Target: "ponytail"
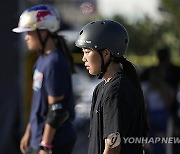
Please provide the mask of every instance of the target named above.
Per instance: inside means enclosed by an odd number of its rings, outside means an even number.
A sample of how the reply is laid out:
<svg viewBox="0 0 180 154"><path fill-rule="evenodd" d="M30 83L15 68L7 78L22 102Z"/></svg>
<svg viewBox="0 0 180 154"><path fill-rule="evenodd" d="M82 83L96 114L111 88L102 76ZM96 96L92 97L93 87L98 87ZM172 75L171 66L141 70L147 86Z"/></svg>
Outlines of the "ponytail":
<svg viewBox="0 0 180 154"><path fill-rule="evenodd" d="M132 83L139 98L139 100L141 104L141 109L142 131L142 136L145 137L148 135L149 127L148 120L147 122L147 117L145 109L145 103L143 93L142 91L140 82L139 77L137 73L136 69L131 62L127 60L123 56L119 58L118 58L123 67L123 71L124 73Z"/></svg>
<svg viewBox="0 0 180 154"><path fill-rule="evenodd" d="M70 71L73 73L75 72L74 63L73 57L72 56L70 52L66 42L63 36L59 35L56 33L50 36L52 36L52 37L55 41L55 43L60 52L61 52L66 56L69 66Z"/></svg>

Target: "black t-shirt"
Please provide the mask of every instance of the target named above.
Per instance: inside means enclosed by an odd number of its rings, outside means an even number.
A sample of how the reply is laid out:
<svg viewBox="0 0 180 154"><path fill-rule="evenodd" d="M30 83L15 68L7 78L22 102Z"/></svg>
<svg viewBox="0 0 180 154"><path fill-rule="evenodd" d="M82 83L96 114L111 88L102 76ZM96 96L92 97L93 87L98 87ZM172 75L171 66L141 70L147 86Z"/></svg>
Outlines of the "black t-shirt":
<svg viewBox="0 0 180 154"><path fill-rule="evenodd" d="M89 138L89 145L88 154L102 154L104 150L105 146L104 141L105 138L112 133L119 132L121 136L121 150L120 154L142 154L142 144L127 144L123 143L123 137L140 137L142 133L141 130L142 126L141 119L141 106L138 97L134 88L131 83L123 73L116 73L111 79L108 83L104 84L104 81L99 84L95 89L93 95L91 111L90 129Z"/></svg>

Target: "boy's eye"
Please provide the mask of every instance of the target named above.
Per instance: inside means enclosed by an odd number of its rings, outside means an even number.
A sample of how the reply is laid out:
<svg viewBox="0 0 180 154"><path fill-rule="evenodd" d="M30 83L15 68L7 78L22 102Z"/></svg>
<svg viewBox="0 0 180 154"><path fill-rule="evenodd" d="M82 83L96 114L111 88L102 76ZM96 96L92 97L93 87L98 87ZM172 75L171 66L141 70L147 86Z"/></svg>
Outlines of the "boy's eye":
<svg viewBox="0 0 180 154"><path fill-rule="evenodd" d="M90 52L91 51L85 49L85 50L82 51L86 54Z"/></svg>
<svg viewBox="0 0 180 154"><path fill-rule="evenodd" d="M85 51L86 55L87 54L91 51Z"/></svg>
<svg viewBox="0 0 180 154"><path fill-rule="evenodd" d="M89 54L91 51L92 50L86 49L81 50L85 53L83 54Z"/></svg>

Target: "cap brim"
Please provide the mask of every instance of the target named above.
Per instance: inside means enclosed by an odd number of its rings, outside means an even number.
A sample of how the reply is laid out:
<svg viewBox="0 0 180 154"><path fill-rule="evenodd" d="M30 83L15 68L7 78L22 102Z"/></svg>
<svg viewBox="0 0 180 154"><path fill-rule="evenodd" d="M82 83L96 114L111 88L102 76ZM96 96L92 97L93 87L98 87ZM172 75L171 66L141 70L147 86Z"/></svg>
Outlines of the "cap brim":
<svg viewBox="0 0 180 154"><path fill-rule="evenodd" d="M24 32L33 31L33 29L31 28L26 28L22 27L24 28L20 27L19 27L12 29L13 32L20 33Z"/></svg>

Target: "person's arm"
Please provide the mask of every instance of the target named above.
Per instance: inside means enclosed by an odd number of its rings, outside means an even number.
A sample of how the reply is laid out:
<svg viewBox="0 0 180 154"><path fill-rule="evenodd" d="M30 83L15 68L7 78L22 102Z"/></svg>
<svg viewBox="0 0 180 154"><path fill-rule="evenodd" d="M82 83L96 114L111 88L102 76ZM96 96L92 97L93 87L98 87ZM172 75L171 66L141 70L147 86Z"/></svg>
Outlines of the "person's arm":
<svg viewBox="0 0 180 154"><path fill-rule="evenodd" d="M20 143L20 149L23 154L27 153L26 152L27 147L29 142L30 134L30 123L28 123L26 127L26 129L24 135L21 140Z"/></svg>
<svg viewBox="0 0 180 154"><path fill-rule="evenodd" d="M173 105L173 103L175 99L175 92L173 88L168 84L167 83L163 83L163 85L161 91L162 98L164 99L165 105L169 108L167 109L171 109L171 108Z"/></svg>
<svg viewBox="0 0 180 154"><path fill-rule="evenodd" d="M43 154L44 154L48 153L49 148L51 151L52 143L56 130L57 129L67 120L69 116L69 111L68 113L67 109L64 104L64 96L66 89L67 91L68 81L67 75L68 74L64 73L64 68L62 67L61 63L52 63L47 67L45 75L46 77L46 81L45 85L46 91L48 95L48 102L49 108L48 106L48 111L44 128L44 130L41 143L40 144L40 153Z"/></svg>
<svg viewBox="0 0 180 154"><path fill-rule="evenodd" d="M121 149L121 148L120 144L116 145L115 144L114 142L114 146L115 145L114 147L111 143L112 142L111 139L106 138L105 141L105 148L103 154L119 154Z"/></svg>
<svg viewBox="0 0 180 154"><path fill-rule="evenodd" d="M105 103L103 105L103 133L104 131L103 137L105 145L105 147L103 153L104 154L119 154L120 152L120 146L121 140L120 133L121 127L120 129L120 124L119 124L121 120L119 117L119 108L118 104L119 102L119 98L114 95L113 95L114 97L110 99L107 99Z"/></svg>
<svg viewBox="0 0 180 154"><path fill-rule="evenodd" d="M56 131L56 128L52 127L50 124L46 123L45 125L42 139L41 144L44 144L46 146L51 146L53 138L54 138L54 135ZM59 101L62 101L64 97L63 96L57 97L48 96L48 101L49 105L51 105ZM49 153L44 150L40 150L40 154L47 154Z"/></svg>

